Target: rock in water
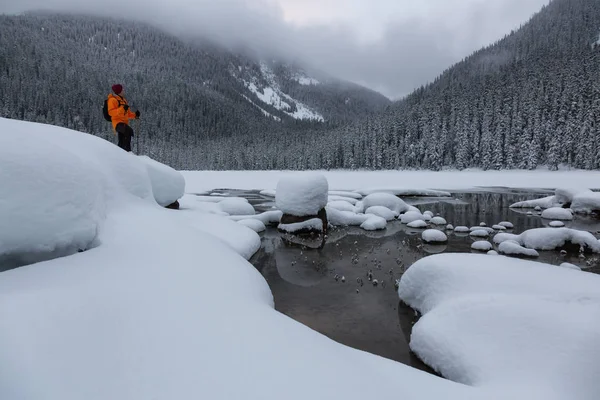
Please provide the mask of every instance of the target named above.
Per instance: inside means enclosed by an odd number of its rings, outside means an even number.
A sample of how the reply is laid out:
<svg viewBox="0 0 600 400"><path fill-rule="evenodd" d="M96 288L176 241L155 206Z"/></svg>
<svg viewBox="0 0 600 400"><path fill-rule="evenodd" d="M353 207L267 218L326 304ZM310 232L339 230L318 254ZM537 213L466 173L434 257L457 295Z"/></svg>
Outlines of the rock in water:
<svg viewBox="0 0 600 400"><path fill-rule="evenodd" d="M276 205L283 213L280 223L279 229L286 232L299 234L304 233L326 232L328 224L327 215L325 208L328 201L328 183L326 179L323 175L315 174L306 175L302 175L287 177L279 181L276 191ZM314 223L317 219L321 221L321 224Z"/></svg>

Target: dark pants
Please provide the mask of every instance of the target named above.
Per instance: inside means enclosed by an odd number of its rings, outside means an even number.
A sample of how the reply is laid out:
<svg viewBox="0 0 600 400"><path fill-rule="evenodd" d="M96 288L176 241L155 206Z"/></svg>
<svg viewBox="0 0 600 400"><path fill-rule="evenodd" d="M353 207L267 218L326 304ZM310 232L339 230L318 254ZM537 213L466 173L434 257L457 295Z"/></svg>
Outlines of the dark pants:
<svg viewBox="0 0 600 400"><path fill-rule="evenodd" d="M124 123L119 123L116 127L116 131L118 135L118 146L128 152L131 152L131 139L134 134L133 129L128 125Z"/></svg>

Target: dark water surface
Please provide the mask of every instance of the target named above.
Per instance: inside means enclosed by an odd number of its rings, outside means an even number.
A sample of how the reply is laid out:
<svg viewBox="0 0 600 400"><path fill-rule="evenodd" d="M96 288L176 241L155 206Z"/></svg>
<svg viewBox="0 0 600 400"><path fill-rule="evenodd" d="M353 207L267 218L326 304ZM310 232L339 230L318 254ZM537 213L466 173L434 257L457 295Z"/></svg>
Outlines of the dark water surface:
<svg viewBox="0 0 600 400"><path fill-rule="evenodd" d="M389 223L386 230L378 232L367 232L357 227L333 229L323 244L321 239L305 239L281 234L271 227L262 236L262 248L251 260L267 281L273 293L277 310L340 343L425 370L430 370L409 351L410 329L416 320L415 312L400 304L394 284L414 262L429 255L445 252L472 252L471 245L474 240L468 235L448 233L449 243L442 246L429 246L422 243L420 236L422 230L411 229L397 221ZM504 220L515 224L515 229L509 232L520 233L528 229L546 226L549 221L542 220L536 213L532 216L508 208L514 202L546 196L552 192L499 189L489 189L481 192L453 193L453 198L403 198L423 211L429 210L444 217L450 224L472 226L485 222L489 227ZM558 265L563 262L571 262L591 272L600 273L600 263L595 255L582 260L576 255L561 256L559 252L540 252L540 261ZM576 221L565 223L569 227L596 232L600 231L600 221L589 218L576 217ZM254 193L242 193L261 211L273 206L269 199Z"/></svg>

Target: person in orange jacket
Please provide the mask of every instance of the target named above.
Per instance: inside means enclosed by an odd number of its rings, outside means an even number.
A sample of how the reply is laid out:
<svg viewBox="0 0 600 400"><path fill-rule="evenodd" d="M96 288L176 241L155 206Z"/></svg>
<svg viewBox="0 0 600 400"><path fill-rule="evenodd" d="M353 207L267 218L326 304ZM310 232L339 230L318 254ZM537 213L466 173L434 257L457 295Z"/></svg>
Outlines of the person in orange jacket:
<svg viewBox="0 0 600 400"><path fill-rule="evenodd" d="M110 115L114 131L118 136L118 146L126 151L131 152L131 139L135 133L129 125L129 119L139 119L140 115L140 111L132 112L129 107L127 100L124 97L124 90L122 84L116 84L112 86L113 93L108 94L108 114Z"/></svg>

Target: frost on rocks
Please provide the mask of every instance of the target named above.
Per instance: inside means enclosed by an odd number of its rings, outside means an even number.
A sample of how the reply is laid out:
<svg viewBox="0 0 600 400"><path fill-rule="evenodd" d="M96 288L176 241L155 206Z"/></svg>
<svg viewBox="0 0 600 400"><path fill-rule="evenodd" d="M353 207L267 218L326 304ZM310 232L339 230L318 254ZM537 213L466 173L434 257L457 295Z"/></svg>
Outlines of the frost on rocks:
<svg viewBox="0 0 600 400"><path fill-rule="evenodd" d="M400 218L401 223L406 224L419 220L425 221L425 215L420 213L421 212L413 211L409 211L404 214L401 215Z"/></svg>
<svg viewBox="0 0 600 400"><path fill-rule="evenodd" d="M239 220L238 223L251 229L258 233L262 232L266 230L266 227L264 223L257 219L246 219L242 220Z"/></svg>
<svg viewBox="0 0 600 400"><path fill-rule="evenodd" d="M401 214L410 210L410 206L406 204L403 200L391 194L385 193L375 193L369 195L362 200L365 209L375 206L382 206L387 208L397 214Z"/></svg>
<svg viewBox="0 0 600 400"><path fill-rule="evenodd" d="M406 225L410 228L419 229L423 229L427 227L428 226L427 222L426 222L422 220L416 220L414 221L409 223Z"/></svg>
<svg viewBox="0 0 600 400"><path fill-rule="evenodd" d="M299 217L310 216L316 216L320 210L324 208L328 202L328 183L324 175L311 174L309 175L294 175L281 179L277 185L276 194L276 205L283 213Z"/></svg>
<svg viewBox="0 0 600 400"><path fill-rule="evenodd" d="M470 235L474 237L479 237L484 238L489 237L490 234L489 231L482 229L478 229L470 232Z"/></svg>
<svg viewBox="0 0 600 400"><path fill-rule="evenodd" d="M391 221L395 219L399 215L387 208L382 206L373 206L368 208L365 212L365 214L369 215L370 214L378 216L383 218L387 221Z"/></svg>
<svg viewBox="0 0 600 400"><path fill-rule="evenodd" d="M425 243L434 244L440 244L447 243L448 239L445 233L441 231L434 229L430 229L425 231L422 233L422 239Z"/></svg>
<svg viewBox="0 0 600 400"><path fill-rule="evenodd" d="M221 211L230 215L242 216L251 215L255 214L255 210L253 206L248 203L247 199L243 198L229 198L217 203Z"/></svg>
<svg viewBox="0 0 600 400"><path fill-rule="evenodd" d="M355 208L356 207L352 204L346 201L330 201L327 205L327 209L332 208L341 211L345 211L354 212Z"/></svg>
<svg viewBox="0 0 600 400"><path fill-rule="evenodd" d="M381 230L385 229L387 225L387 221L383 218L375 215L369 215L365 222L362 223L360 227L363 229L367 231L374 231Z"/></svg>
<svg viewBox="0 0 600 400"><path fill-rule="evenodd" d="M514 241L520 245L530 249L545 251L567 248L573 252L582 250L586 252L600 253L600 243L591 233L567 228L539 228L526 231L519 235L504 233L500 233L494 237L494 242L500 244L506 241Z"/></svg>
<svg viewBox="0 0 600 400"><path fill-rule="evenodd" d="M409 268L400 281L398 292L401 299L423 315L413 327L409 346L422 360L449 379L482 389L489 388L496 391L498 398L539 399L568 399L595 400L600 392L597 365L600 349L592 338L600 336L600 321L596 316L600 307L600 275L577 273L551 265L523 260L472 254L443 254L422 259Z"/></svg>
<svg viewBox="0 0 600 400"><path fill-rule="evenodd" d="M568 209L553 207L543 211L541 217L545 219L555 220L568 221L573 220L573 216L572 212Z"/></svg>
<svg viewBox="0 0 600 400"><path fill-rule="evenodd" d="M536 258L539 257L539 253L536 250L525 248L515 241L511 240L501 242L498 247L498 251L502 254L511 256Z"/></svg>
<svg viewBox="0 0 600 400"><path fill-rule="evenodd" d="M556 228L560 228L565 226L565 223L561 221L551 221L549 224L550 227Z"/></svg>
<svg viewBox="0 0 600 400"><path fill-rule="evenodd" d="M458 226L454 228L454 232L456 233L463 234L467 234L471 232L470 228L465 226Z"/></svg>
<svg viewBox="0 0 600 400"><path fill-rule="evenodd" d="M447 222L444 218L440 217L433 217L430 221L431 224L436 225L447 225Z"/></svg>
<svg viewBox="0 0 600 400"><path fill-rule="evenodd" d="M288 224L279 224L278 229L283 232L293 234L301 233L318 232L322 232L324 227L323 226L323 221L317 218L313 218L305 221L296 223Z"/></svg>
<svg viewBox="0 0 600 400"><path fill-rule="evenodd" d="M484 252L489 252L493 247L491 243L487 241L477 241L472 244L471 248L474 250Z"/></svg>

